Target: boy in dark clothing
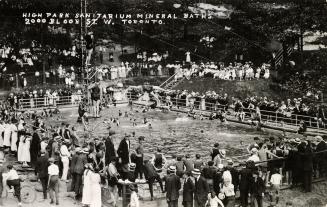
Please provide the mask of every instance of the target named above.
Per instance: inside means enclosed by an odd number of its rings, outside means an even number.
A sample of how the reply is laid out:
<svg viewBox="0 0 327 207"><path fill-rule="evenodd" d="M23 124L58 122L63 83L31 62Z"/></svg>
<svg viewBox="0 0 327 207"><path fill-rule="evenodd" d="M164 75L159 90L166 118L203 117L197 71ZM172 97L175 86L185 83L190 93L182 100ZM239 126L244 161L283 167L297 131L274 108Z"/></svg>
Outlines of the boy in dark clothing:
<svg viewBox="0 0 327 207"><path fill-rule="evenodd" d="M250 184L250 188L249 190L251 197L251 207L257 206L255 205L255 201L257 201L257 205L258 207L262 207L263 205L263 200L265 188L265 183L261 177L259 177L259 175L258 171L256 171L253 173L253 177L252 180Z"/></svg>

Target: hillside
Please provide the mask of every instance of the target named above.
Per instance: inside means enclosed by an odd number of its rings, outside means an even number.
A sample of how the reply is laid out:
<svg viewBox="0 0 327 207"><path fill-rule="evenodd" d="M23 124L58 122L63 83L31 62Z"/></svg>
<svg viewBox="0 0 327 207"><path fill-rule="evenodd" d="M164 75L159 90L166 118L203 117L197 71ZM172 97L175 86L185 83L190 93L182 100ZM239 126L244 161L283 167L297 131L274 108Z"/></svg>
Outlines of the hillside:
<svg viewBox="0 0 327 207"><path fill-rule="evenodd" d="M261 80L243 81L237 81L219 80L211 78L193 78L190 80L185 80L176 86L174 89L179 90L184 90L193 91L197 92L204 93L209 90L215 91L217 93L222 94L227 93L230 97L234 97L245 98L251 96L257 96L261 97L265 96L272 99L277 100L284 99L292 96L291 94L285 91L277 90L278 86L271 79L267 80L259 79Z"/></svg>

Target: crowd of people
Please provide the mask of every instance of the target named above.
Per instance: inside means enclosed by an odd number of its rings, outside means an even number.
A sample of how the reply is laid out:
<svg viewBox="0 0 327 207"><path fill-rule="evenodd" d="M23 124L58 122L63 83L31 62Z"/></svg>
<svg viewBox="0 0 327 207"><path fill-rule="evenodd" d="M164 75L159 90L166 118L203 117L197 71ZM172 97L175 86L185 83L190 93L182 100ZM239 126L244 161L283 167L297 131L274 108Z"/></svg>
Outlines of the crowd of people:
<svg viewBox="0 0 327 207"><path fill-rule="evenodd" d="M252 62L245 62L244 64L240 63L231 63L227 66L224 65L224 63L217 63L211 62L197 64L191 62L184 67L180 64L168 64L167 67L170 68L174 68L176 73L175 80L180 78L185 77L189 79L193 77L209 77L224 80L252 80L261 78L268 79L270 76L270 65L264 63L261 67L255 68Z"/></svg>
<svg viewBox="0 0 327 207"><path fill-rule="evenodd" d="M327 87L324 83L326 79L326 76L320 73L306 74L302 74L296 73L289 77L287 81L281 85L282 90L292 91L295 93L302 94L310 98L314 101L321 101L323 97L323 93L322 91Z"/></svg>
<svg viewBox="0 0 327 207"><path fill-rule="evenodd" d="M37 115L27 120L22 117L12 116L2 117L0 125L0 146L7 155L15 156L24 167L33 167L43 189L43 198L47 199L49 189L50 203L59 205L60 201L58 196L59 182L72 182L69 191L75 192L75 198L83 204L93 207L101 207L102 202L101 193L101 187L108 187L112 205L117 206L118 197L122 195L123 184L127 186L126 197L131 206L140 207L138 199L138 185L145 183L149 185L151 200L154 199L153 183L159 183L162 193L165 193L168 206L178 206L179 191L182 190L182 202L185 207L192 206L221 206L234 207L236 200L236 195L240 194L240 202L243 207L256 205L261 206L266 196L271 206L277 206L280 193L280 187L284 182L295 187L301 185L306 192L310 192L312 188L312 177L318 177L325 178L327 171L326 155L327 151L326 137L315 136L314 141L307 139L288 139L285 134L280 138L261 138L255 137L253 142L246 147L249 154L243 156L247 159L242 159L228 155L218 142L214 145L209 157L202 157L198 154L194 157L188 154L182 154L176 155L176 160L168 160L160 148L153 154L152 158L145 156L147 150L144 144L148 139L142 135L138 137L135 133L122 135L118 148L113 141L116 132L109 128L109 136L102 139L96 138L87 139L79 137L75 127L63 122L60 126L47 126L42 117ZM6 169L0 170L1 178L7 190L14 190L19 202L21 201L20 194L20 178L14 166L9 164ZM132 149L131 141L137 141L137 145ZM123 117L123 112L119 110L117 117ZM4 162L3 158L0 163Z"/></svg>
<svg viewBox="0 0 327 207"><path fill-rule="evenodd" d="M64 101L66 105L67 104L72 103L72 104L77 103L81 100L81 96L83 95L83 89L59 88L58 90L54 89L46 88L42 88L38 89L34 88L25 88L27 89L17 92L13 92L9 94L6 101L8 104L8 106L16 109L27 108L36 108L42 106L47 107L56 106L62 104L60 101Z"/></svg>
<svg viewBox="0 0 327 207"><path fill-rule="evenodd" d="M19 74L19 81L23 87L37 83L35 81L39 76L43 76L40 71L43 71L43 67L46 67L46 72L44 75L49 82L56 80L60 83L65 83L71 86L70 79L72 82L80 76L82 71L80 69L81 63L80 59L81 55L81 50L80 45L77 40L73 40L71 46L63 49L61 48L56 48L49 45L43 45L37 40L26 41L21 39L19 35L15 33L9 33L1 37L0 42L0 64L1 74L0 78L7 83L14 85L16 77L12 72ZM34 80L28 77L35 77Z"/></svg>
<svg viewBox="0 0 327 207"><path fill-rule="evenodd" d="M257 112L264 118L272 117L285 122L294 122L296 116L298 116L298 121L312 122L316 127L319 123L323 128L326 122L325 109L323 106L311 102L303 98L297 98L284 100L280 101L270 100L266 97L259 97L255 96L242 99L235 97L231 97L226 94L219 94L214 91L208 91L205 93L201 94L197 92L184 90L185 91L176 90L164 91L166 90L157 91L164 104L170 105L174 104L180 107L186 107L204 110L214 111L220 109L227 111L231 109L237 114L245 112L249 114Z"/></svg>

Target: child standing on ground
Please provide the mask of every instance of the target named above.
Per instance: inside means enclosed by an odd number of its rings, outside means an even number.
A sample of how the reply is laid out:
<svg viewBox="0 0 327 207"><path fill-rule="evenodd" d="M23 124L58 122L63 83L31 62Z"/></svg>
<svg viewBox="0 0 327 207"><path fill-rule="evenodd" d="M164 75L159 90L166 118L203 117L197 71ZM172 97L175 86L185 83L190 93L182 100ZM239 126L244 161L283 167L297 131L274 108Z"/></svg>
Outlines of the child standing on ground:
<svg viewBox="0 0 327 207"><path fill-rule="evenodd" d="M280 174L278 169L274 169L270 181L271 186L270 199L270 206L272 207L277 205L279 200L279 195L280 187L282 183L282 175Z"/></svg>

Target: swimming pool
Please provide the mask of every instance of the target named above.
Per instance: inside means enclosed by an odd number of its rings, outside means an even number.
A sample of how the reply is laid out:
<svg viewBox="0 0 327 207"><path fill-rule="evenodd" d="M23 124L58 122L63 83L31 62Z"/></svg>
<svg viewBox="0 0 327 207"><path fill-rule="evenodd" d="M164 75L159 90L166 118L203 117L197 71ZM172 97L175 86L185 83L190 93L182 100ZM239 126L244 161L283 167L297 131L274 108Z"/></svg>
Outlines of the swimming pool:
<svg viewBox="0 0 327 207"><path fill-rule="evenodd" d="M169 157L173 157L177 155L183 155L190 154L192 158L197 154L201 154L204 157L209 157L211 149L215 143L219 143L221 148L225 148L227 157L233 157L247 154L246 147L253 141L253 137L257 136L261 137L278 136L282 133L271 131L257 131L256 128L240 124L232 123L221 123L217 120L194 120L186 116L186 114L174 112L162 112L158 110L153 110L148 112L142 113L140 108L134 108L131 112L129 107L125 106L118 106L105 109L101 112L102 117L97 119L91 119L89 128L94 129L90 137L106 137L108 134L108 124L102 122L111 118L119 118L120 125L111 124L112 129L116 132L114 139L115 146L118 147L119 142L125 133L131 133L135 132L135 137L131 139L132 148L135 148L137 144L137 137L141 136L145 136L145 148L146 154L150 155L154 153L158 147ZM87 134L83 129L82 125L76 123L77 115L76 110L68 110L61 112L62 119L53 118L48 120L51 124L64 122L71 123L76 126L78 132L81 137ZM142 123L145 117L151 122L151 126ZM137 125L134 127L132 123L135 118ZM128 117L124 117L125 112L128 112ZM119 117L119 109L123 115Z"/></svg>

